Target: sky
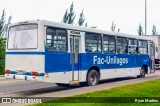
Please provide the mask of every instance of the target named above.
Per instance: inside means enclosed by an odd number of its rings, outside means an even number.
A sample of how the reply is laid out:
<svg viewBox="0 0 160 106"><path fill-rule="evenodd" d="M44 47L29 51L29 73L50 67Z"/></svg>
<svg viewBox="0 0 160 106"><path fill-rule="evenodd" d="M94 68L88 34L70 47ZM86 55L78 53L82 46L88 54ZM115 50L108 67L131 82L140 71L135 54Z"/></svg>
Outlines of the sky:
<svg viewBox="0 0 160 106"><path fill-rule="evenodd" d="M99 29L101 29L111 31L111 27L113 20L116 25L116 30L120 29L120 32L130 34L138 35L137 30L140 23L141 23L144 32L145 20L145 0L0 0L0 11L2 12L3 8L4 10L5 8L7 17L10 15L13 17L11 23L19 21L34 19L43 19L57 22L61 22L63 18L63 16L67 8L69 9L70 6L73 1L74 5L74 10L76 14L76 19L74 23L77 24L79 17L80 12L83 10L84 12L84 17L86 18L85 22L87 22L89 27L95 26ZM156 25L157 31L160 35L160 11L159 13L160 7L160 0L147 0L147 33L148 35L152 34L152 27L154 23L155 27Z"/></svg>

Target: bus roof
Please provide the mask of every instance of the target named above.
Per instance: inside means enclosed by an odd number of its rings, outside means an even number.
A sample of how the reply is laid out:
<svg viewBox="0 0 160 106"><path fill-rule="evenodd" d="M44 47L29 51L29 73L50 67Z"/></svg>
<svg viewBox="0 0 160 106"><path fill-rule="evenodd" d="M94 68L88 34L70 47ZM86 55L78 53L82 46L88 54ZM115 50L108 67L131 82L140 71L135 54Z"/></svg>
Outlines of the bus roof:
<svg viewBox="0 0 160 106"><path fill-rule="evenodd" d="M128 34L117 32L110 31L98 29L97 28L93 28L78 26L73 25L64 23L60 23L46 20L42 20L36 19L38 20L28 20L14 23L9 26L11 26L23 24L34 23L41 23L46 26L61 28L73 30L77 31L86 32L96 33L105 34L118 36L122 37L126 37L139 39L146 40L151 40L153 39L147 36L138 36L130 34Z"/></svg>

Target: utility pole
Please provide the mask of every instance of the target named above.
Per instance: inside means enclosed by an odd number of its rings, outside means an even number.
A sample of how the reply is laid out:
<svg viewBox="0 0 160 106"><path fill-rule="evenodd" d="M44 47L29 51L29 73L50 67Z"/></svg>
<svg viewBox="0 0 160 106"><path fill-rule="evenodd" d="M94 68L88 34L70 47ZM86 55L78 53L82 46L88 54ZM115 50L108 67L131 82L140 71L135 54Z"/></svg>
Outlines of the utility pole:
<svg viewBox="0 0 160 106"><path fill-rule="evenodd" d="M147 34L147 0L145 0L145 37Z"/></svg>

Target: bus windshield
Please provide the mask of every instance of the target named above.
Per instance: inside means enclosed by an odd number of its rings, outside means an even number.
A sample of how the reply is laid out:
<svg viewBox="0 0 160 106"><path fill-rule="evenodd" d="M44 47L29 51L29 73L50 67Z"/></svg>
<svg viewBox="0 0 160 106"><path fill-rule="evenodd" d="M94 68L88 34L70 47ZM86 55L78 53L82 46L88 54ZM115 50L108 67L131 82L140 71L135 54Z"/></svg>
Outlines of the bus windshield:
<svg viewBox="0 0 160 106"><path fill-rule="evenodd" d="M37 48L37 44L38 26L35 24L28 24L30 25L26 24L28 25L21 25L13 26L9 28L9 33L8 33L9 35L8 38L9 36L8 41L8 49L35 49Z"/></svg>

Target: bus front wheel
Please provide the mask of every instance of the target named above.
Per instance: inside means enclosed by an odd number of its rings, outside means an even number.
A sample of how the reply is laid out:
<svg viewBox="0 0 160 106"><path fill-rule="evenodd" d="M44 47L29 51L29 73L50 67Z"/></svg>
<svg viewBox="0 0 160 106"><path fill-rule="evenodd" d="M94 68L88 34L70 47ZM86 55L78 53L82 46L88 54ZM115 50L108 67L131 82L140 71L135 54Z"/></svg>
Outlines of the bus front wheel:
<svg viewBox="0 0 160 106"><path fill-rule="evenodd" d="M98 72L94 69L93 69L90 71L89 72L87 76L87 84L90 86L97 85L99 82L99 76Z"/></svg>

